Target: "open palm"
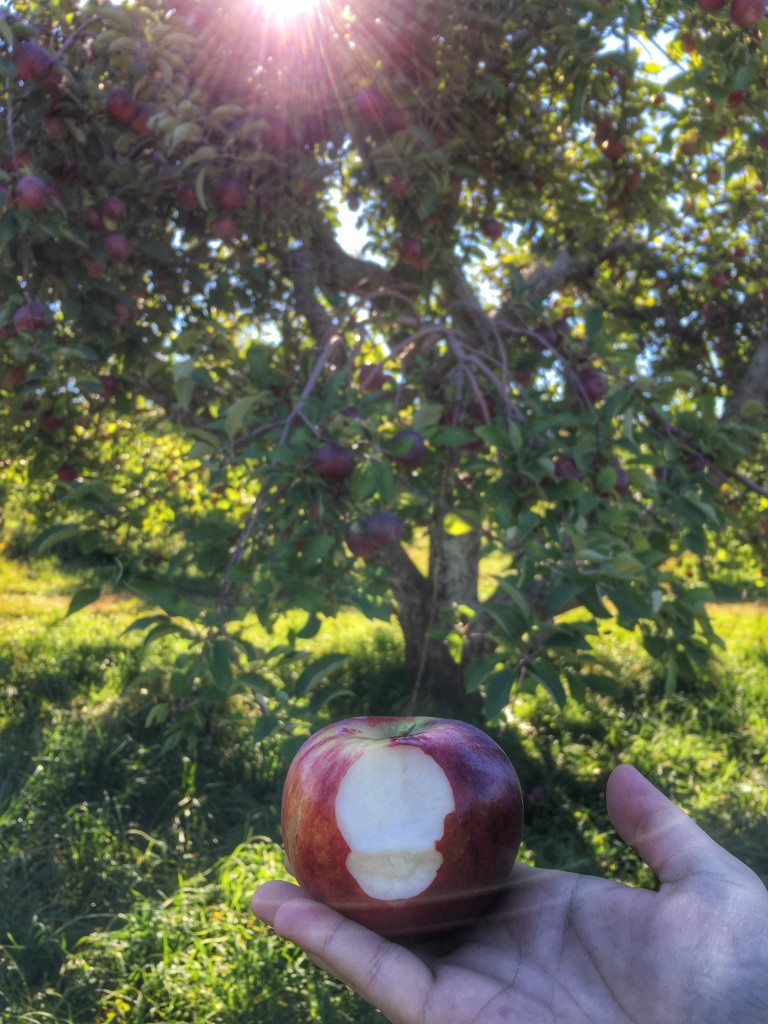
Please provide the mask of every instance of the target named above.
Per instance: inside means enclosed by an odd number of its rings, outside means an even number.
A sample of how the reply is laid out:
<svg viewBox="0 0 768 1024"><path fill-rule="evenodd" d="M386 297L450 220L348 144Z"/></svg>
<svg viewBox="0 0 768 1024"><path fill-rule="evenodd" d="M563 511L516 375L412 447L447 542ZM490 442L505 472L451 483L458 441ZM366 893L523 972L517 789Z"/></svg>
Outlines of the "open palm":
<svg viewBox="0 0 768 1024"><path fill-rule="evenodd" d="M301 945L316 961L382 1010L393 1024L588 1024L764 1024L768 1017L768 893L756 875L720 847L635 770L626 765L614 770L608 785L608 810L619 834L638 851L663 882L658 893L596 878L517 865L509 894L450 951L442 954L392 943L306 897L298 887L282 882L268 882L254 895L253 910L282 935Z"/></svg>

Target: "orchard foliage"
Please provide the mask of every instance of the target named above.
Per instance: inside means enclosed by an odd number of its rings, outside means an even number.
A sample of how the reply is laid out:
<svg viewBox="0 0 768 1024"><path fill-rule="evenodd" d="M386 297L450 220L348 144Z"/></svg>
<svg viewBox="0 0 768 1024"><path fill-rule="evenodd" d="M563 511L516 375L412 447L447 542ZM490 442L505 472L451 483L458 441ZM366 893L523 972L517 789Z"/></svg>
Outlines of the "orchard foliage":
<svg viewBox="0 0 768 1024"><path fill-rule="evenodd" d="M611 685L609 668L593 663L589 639L604 618L639 627L669 689L694 679L713 639L704 606L706 592L674 571L680 559L706 556L712 538L747 521L759 541L767 496L758 479L768 393L768 236L768 19L733 5L510 0L324 0L288 21L250 0L172 0L129 3L17 0L2 13L0 64L0 423L8 513L37 524L39 553L65 540L101 560L105 576L73 598L73 609L96 597L108 575L157 604L158 612L137 623L151 637L176 632L189 644L169 678L171 698L188 708L245 689L262 709L262 733L300 706L322 707L334 656L309 664L297 647L344 604L401 622L415 707L480 695L489 718L500 714L517 688L543 685L557 698ZM249 644L242 626L253 611L267 625L287 609L303 609L307 621L289 643L264 652ZM478 594L478 569L485 558L494 584ZM280 672L298 662L290 693Z"/></svg>

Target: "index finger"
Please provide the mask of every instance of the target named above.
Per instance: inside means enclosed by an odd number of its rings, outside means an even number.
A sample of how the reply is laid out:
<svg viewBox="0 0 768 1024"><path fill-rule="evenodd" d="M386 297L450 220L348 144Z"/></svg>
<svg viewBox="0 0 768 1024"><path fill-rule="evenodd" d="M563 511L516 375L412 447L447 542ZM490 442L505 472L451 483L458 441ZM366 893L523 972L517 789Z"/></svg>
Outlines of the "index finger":
<svg viewBox="0 0 768 1024"><path fill-rule="evenodd" d="M270 881L261 886L254 896L251 904L255 915L272 925L278 935L301 946L314 960L383 1012L393 1024L410 1024L425 1003L434 979L431 971L419 957L402 946L389 941L331 909L310 899L299 887L286 882Z"/></svg>

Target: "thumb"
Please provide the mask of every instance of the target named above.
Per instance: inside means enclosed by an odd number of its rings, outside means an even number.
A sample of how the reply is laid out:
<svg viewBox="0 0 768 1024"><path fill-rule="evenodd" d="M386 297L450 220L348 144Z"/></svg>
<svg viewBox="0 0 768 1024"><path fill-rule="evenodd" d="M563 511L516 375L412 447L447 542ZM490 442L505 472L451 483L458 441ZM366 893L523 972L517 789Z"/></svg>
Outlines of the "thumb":
<svg viewBox="0 0 768 1024"><path fill-rule="evenodd" d="M609 816L621 838L633 848L663 883L679 882L701 874L714 875L730 879L737 873L750 871L714 841L683 811L668 799L634 767L629 764L618 766L609 777L606 795Z"/></svg>

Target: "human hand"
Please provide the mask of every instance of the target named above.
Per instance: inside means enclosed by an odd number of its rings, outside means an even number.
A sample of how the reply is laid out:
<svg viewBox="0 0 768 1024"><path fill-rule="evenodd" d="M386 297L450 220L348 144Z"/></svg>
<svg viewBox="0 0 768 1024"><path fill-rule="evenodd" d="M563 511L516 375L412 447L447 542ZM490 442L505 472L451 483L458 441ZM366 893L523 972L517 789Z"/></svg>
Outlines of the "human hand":
<svg viewBox="0 0 768 1024"><path fill-rule="evenodd" d="M614 769L607 786L608 813L618 833L649 865L662 883L658 893L598 878L515 865L510 891L492 911L471 927L459 945L443 955L390 942L305 896L300 888L287 882L269 881L256 892L252 904L255 914L273 926L278 934L302 946L315 961L380 1009L393 1024L666 1024L764 1024L768 1019L768 891L752 870L724 850L629 764Z"/></svg>

